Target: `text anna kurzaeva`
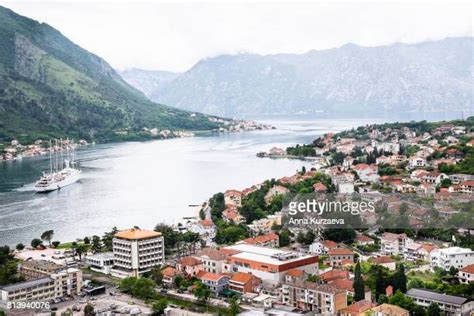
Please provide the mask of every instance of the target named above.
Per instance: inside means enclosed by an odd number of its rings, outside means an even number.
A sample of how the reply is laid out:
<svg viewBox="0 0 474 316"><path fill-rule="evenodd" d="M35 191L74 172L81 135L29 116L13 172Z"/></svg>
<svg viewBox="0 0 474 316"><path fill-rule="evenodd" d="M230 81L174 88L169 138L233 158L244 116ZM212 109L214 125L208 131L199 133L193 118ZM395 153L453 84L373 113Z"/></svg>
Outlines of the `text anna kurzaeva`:
<svg viewBox="0 0 474 316"><path fill-rule="evenodd" d="M283 223L290 226L313 225L333 225L342 226L349 225L353 227L362 225L361 214L366 213L374 213L376 202L371 200L365 200L355 196L315 194L304 194L302 195L292 196L292 198L283 200Z"/></svg>

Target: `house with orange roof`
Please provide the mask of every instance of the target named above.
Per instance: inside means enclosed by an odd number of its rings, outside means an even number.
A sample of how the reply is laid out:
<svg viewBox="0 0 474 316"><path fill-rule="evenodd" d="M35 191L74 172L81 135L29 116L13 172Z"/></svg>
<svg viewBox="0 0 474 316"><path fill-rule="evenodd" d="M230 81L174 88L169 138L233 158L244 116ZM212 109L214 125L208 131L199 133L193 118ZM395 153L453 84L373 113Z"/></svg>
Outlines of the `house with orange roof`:
<svg viewBox="0 0 474 316"><path fill-rule="evenodd" d="M410 240L406 234L396 234L388 232L384 232L380 238L381 248L381 252L386 255L402 255L406 243L410 242Z"/></svg>
<svg viewBox="0 0 474 316"><path fill-rule="evenodd" d="M417 251L417 255L419 259L429 262L431 261L431 253L437 249L439 248L435 246L436 245L425 243L423 243L421 247Z"/></svg>
<svg viewBox="0 0 474 316"><path fill-rule="evenodd" d="M226 190L224 194L224 199L225 205L241 206L242 197L243 195L241 191L235 190Z"/></svg>
<svg viewBox="0 0 474 316"><path fill-rule="evenodd" d="M206 244L212 244L216 234L217 229L214 223L211 219L204 219L190 225L189 229L191 232L198 233L203 240L206 241Z"/></svg>
<svg viewBox="0 0 474 316"><path fill-rule="evenodd" d="M340 316L363 316L367 315L366 312L367 312L372 308L376 306L377 305L370 302L372 301L368 300L360 300L362 301L355 302L347 307L341 310L340 312Z"/></svg>
<svg viewBox="0 0 474 316"><path fill-rule="evenodd" d="M468 265L458 271L458 278L461 284L462 283L466 284L473 283L474 281L474 264L469 264L471 265Z"/></svg>
<svg viewBox="0 0 474 316"><path fill-rule="evenodd" d="M223 265L226 261L228 254L224 253L222 250L213 248L205 248L192 256L202 261L204 271L214 273L222 273L223 269Z"/></svg>
<svg viewBox="0 0 474 316"><path fill-rule="evenodd" d="M318 182L313 185L314 192L319 193L326 193L327 191L327 187L323 184L320 182Z"/></svg>
<svg viewBox="0 0 474 316"><path fill-rule="evenodd" d="M237 272L232 275L229 281L229 290L231 290L242 294L247 293L256 293L258 288L262 282L262 280L250 273Z"/></svg>
<svg viewBox="0 0 474 316"><path fill-rule="evenodd" d="M285 279L286 282L289 282L297 280L305 280L306 278L306 274L303 270L297 269L291 269L286 272Z"/></svg>
<svg viewBox="0 0 474 316"><path fill-rule="evenodd" d="M224 290L228 289L229 284L230 276L225 274L219 274L207 272L203 273L200 273L198 277L202 283L208 287L212 293L213 297L218 297Z"/></svg>
<svg viewBox="0 0 474 316"><path fill-rule="evenodd" d="M180 259L177 264L177 270L180 271L186 275L184 276L191 277L195 276L201 271L203 271L203 266L202 261L194 257L190 256L187 256Z"/></svg>
<svg viewBox="0 0 474 316"><path fill-rule="evenodd" d="M287 188L283 186L279 185L273 185L268 191L264 198L266 203L269 204L273 198L279 195L283 195L290 192L291 191Z"/></svg>
<svg viewBox="0 0 474 316"><path fill-rule="evenodd" d="M347 296L353 297L355 295L355 291L353 287L353 284L354 280L352 279L344 279L340 278L331 282L330 284L336 288L341 290L345 290L347 294ZM370 288L366 287L365 286L364 293L364 299L370 301L371 301L372 296Z"/></svg>
<svg viewBox="0 0 474 316"><path fill-rule="evenodd" d="M409 311L398 306L384 303L378 306L371 308L368 312L369 315L386 316L408 316L410 315Z"/></svg>
<svg viewBox="0 0 474 316"><path fill-rule="evenodd" d="M370 238L369 236L363 235L359 235L355 238L357 245L361 246L372 245L375 243L374 239Z"/></svg>
<svg viewBox="0 0 474 316"><path fill-rule="evenodd" d="M346 270L338 270L335 269L328 271L319 275L321 281L326 283L330 283L338 279L348 279L349 277L349 272Z"/></svg>
<svg viewBox="0 0 474 316"><path fill-rule="evenodd" d="M173 287L177 276L183 276L183 273L180 271L172 267L166 267L166 268L162 270L163 279L162 280L164 286L169 287Z"/></svg>
<svg viewBox="0 0 474 316"><path fill-rule="evenodd" d="M248 238L243 240L242 242L248 244L256 245L258 246L269 247L278 248L279 246L279 236L275 233L271 232L273 233L270 233L254 237L255 238Z"/></svg>
<svg viewBox="0 0 474 316"><path fill-rule="evenodd" d="M388 268L391 271L395 271L396 267L396 261L390 257L388 256L382 256L378 257L371 259L372 263L378 265Z"/></svg>
<svg viewBox="0 0 474 316"><path fill-rule="evenodd" d="M328 251L329 261L331 266L340 266L344 260L349 260L353 262L354 262L354 252L349 249L343 248L336 248Z"/></svg>
<svg viewBox="0 0 474 316"><path fill-rule="evenodd" d="M223 220L229 223L232 223L239 224L245 221L245 218L242 216L240 214L235 206L229 206L223 211L222 216Z"/></svg>
<svg viewBox="0 0 474 316"><path fill-rule="evenodd" d="M316 241L312 243L309 247L309 253L314 254L320 255L327 254L329 250L331 250L336 248L339 246L334 241L328 240L324 240L320 241Z"/></svg>

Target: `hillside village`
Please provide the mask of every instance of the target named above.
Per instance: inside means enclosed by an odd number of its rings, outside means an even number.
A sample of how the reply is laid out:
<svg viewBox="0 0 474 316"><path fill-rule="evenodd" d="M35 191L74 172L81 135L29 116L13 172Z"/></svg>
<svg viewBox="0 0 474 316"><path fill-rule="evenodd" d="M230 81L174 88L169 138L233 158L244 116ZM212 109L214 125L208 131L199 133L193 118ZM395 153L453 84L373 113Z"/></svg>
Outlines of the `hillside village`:
<svg viewBox="0 0 474 316"><path fill-rule="evenodd" d="M474 118L463 121L434 123L418 122L369 125L335 134L322 135L311 144L282 149L273 147L269 153L273 156L311 158L313 168L305 168L290 176L268 180L245 189L230 189L214 195L199 208L198 213L173 226L158 224L153 231L136 227L120 231L116 229L101 236L89 236L63 247L50 245L52 236L39 239L29 247L18 247L6 261L20 268L7 282L0 277L0 296L4 304L22 298L25 292L30 299L56 299L71 296L75 306L93 306L94 283L116 284L122 295L143 299L142 313L146 314L147 302L150 314L174 314L180 307L198 313L253 315L400 315L471 315L474 311L474 240L472 231L474 211ZM291 227L286 225L287 215L283 206L284 199L292 194L335 195L351 199L369 200L375 203L375 212L362 214L357 220L358 226L353 221L343 227ZM32 285L50 287L61 283L60 273L68 277L75 286L67 292L36 292ZM46 271L41 267L52 262L59 266ZM75 295L87 297L82 303L74 300ZM93 279L92 285L84 279ZM112 310L111 305L102 309Z"/></svg>

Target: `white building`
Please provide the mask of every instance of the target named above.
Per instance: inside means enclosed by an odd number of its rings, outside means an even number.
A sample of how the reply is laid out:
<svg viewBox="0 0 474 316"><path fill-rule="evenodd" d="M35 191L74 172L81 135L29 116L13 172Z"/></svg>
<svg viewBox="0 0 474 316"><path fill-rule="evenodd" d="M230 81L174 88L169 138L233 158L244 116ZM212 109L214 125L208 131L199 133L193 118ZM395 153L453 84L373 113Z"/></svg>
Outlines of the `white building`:
<svg viewBox="0 0 474 316"><path fill-rule="evenodd" d="M282 282L288 270L292 269L296 269L304 271L309 274L316 274L318 270L318 257L313 255L306 255L295 252L271 248L252 245L242 243L223 248L224 252L234 253L228 256L227 261L224 265L223 272L228 272L233 273L237 272L250 273L262 279L263 282L267 282L272 284L276 284Z"/></svg>
<svg viewBox="0 0 474 316"><path fill-rule="evenodd" d="M458 278L460 282L461 283L468 284L474 282L474 264L473 264L466 266L458 271Z"/></svg>
<svg viewBox="0 0 474 316"><path fill-rule="evenodd" d="M74 268L69 268L45 277L24 282L17 283L0 288L0 299L1 303L16 302L48 301L52 299L78 295L82 289L82 271Z"/></svg>
<svg viewBox="0 0 474 316"><path fill-rule="evenodd" d="M474 251L468 248L454 247L448 247L450 248L445 248L434 250L431 255L431 268L439 267L445 270L449 270L451 267L455 267L457 269L461 269L469 265L474 264Z"/></svg>
<svg viewBox="0 0 474 316"><path fill-rule="evenodd" d="M342 194L350 194L354 193L354 184L351 182L341 182L343 183L338 183L337 188L339 193Z"/></svg>
<svg viewBox="0 0 474 316"><path fill-rule="evenodd" d="M426 160L424 158L418 157L413 157L409 159L409 167L413 169L413 168L424 167L426 166Z"/></svg>
<svg viewBox="0 0 474 316"><path fill-rule="evenodd" d="M154 267L164 263L164 240L161 233L153 231L132 228L132 229L121 231L115 234L113 241L114 266L110 273L114 276L122 278L130 276L137 277L146 272L148 272Z"/></svg>
<svg viewBox="0 0 474 316"><path fill-rule="evenodd" d="M93 255L89 255L85 257L85 261L86 263L92 271L94 271L106 274L110 274L112 268L114 264L114 256L113 252L106 252L104 253L98 253Z"/></svg>
<svg viewBox="0 0 474 316"><path fill-rule="evenodd" d="M387 232L382 235L380 239L381 245L381 253L385 255L403 255L405 246L406 243L410 243L412 241L404 234L396 234Z"/></svg>

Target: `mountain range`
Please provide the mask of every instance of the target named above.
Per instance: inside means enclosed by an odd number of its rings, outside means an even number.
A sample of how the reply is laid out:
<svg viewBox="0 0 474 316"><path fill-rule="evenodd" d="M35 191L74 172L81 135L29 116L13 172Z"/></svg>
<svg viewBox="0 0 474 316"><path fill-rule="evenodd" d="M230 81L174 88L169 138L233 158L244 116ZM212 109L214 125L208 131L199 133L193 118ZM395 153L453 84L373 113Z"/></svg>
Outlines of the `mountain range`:
<svg viewBox="0 0 474 316"><path fill-rule="evenodd" d="M216 124L205 115L187 112L152 102L142 93L124 81L121 77L106 61L75 44L51 26L19 15L7 8L0 7L0 141L10 141L13 137L31 141L38 138L57 137L85 137L103 140L109 140L126 135L135 135L145 128L201 130L216 128Z"/></svg>
<svg viewBox="0 0 474 316"><path fill-rule="evenodd" d="M309 114L321 112L353 112L357 113L384 112L415 112L473 110L474 60L474 40L468 36L413 44L398 43L386 46L370 47L348 44L338 48L323 50L313 50L303 54L291 54L261 55L253 54L223 55L201 60L185 73L171 75L172 80L159 81L154 90L150 90L151 83L143 83L129 73L124 78L137 88L143 91L153 100L183 109L217 115L234 116L264 114Z"/></svg>

